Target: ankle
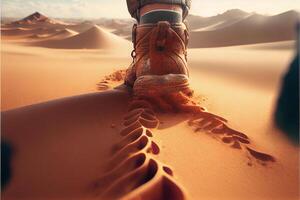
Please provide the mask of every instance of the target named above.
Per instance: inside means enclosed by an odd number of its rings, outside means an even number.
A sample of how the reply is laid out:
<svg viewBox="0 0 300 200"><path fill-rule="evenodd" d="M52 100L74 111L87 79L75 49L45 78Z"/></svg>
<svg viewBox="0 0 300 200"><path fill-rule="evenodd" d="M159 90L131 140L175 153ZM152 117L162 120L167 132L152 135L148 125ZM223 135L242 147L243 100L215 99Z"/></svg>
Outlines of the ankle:
<svg viewBox="0 0 300 200"><path fill-rule="evenodd" d="M155 23L159 22L160 21L167 21L171 23L181 23L183 20L183 10L181 6L180 5L162 4L156 3L154 4L150 4L145 6L141 8L140 13L140 24Z"/></svg>
<svg viewBox="0 0 300 200"><path fill-rule="evenodd" d="M145 5L145 6L141 8L140 12L140 16L142 16L149 12L156 10L167 10L174 11L178 12L182 14L183 11L181 6L179 5L164 4L158 3L153 3L155 4L151 4Z"/></svg>

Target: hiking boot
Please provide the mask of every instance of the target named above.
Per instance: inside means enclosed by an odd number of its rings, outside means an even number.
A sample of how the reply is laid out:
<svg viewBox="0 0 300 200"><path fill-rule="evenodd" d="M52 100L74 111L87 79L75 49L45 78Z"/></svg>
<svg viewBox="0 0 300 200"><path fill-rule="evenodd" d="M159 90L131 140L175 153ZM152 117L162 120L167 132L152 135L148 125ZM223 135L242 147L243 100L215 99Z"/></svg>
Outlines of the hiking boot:
<svg viewBox="0 0 300 200"><path fill-rule="evenodd" d="M159 90L159 88L163 88L165 90L169 89L174 91L174 89L179 91L188 86L188 80L189 74L187 64L187 46L189 37L187 29L184 23L171 24L166 21L162 21L155 24L148 24L134 25L133 30L132 38L134 46L134 49L132 53L133 61L126 73L125 82L126 85L133 87L133 90L149 92L148 90Z"/></svg>

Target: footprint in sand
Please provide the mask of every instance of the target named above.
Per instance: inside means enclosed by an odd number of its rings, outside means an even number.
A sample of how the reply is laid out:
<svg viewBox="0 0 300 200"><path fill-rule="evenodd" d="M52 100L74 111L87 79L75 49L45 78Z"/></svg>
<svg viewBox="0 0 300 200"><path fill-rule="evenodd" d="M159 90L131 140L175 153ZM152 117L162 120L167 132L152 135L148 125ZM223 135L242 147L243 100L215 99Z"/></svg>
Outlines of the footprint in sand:
<svg viewBox="0 0 300 200"><path fill-rule="evenodd" d="M263 165L267 165L267 163L274 162L276 161L274 157L265 153L260 152L256 150L251 147L251 143L249 137L245 134L235 130L226 125L227 120L224 119L216 115L206 112L200 112L194 115L193 118L188 121L188 123L190 126L195 128L195 132L203 131L209 134L213 137L222 142L228 145L232 148L241 150L245 152L249 161L248 165L251 166L253 160L256 160L259 164Z"/></svg>
<svg viewBox="0 0 300 200"><path fill-rule="evenodd" d="M154 110L156 106L150 101L143 99L134 97L130 103L128 112L123 120L123 128L119 133L124 138L112 148L112 157L108 165L106 174L97 179L90 187L96 196L103 199L137 199L178 200L186 199L185 193L182 187L173 179L174 173L170 167L166 166L155 159L155 155L160 154L160 147L152 139L153 133L150 129L158 128L160 122L156 116ZM249 159L248 165L251 166L254 159L260 164L265 165L270 162L276 162L273 156L254 150L251 146L250 138L245 134L228 127L226 119L208 112L203 109L197 104L193 103L195 101L190 97L174 94L170 97L180 98L175 107L182 108L184 112L194 113L193 117L188 122L189 126L194 127L196 132L203 131L209 134L218 140L232 148L246 152ZM121 70L114 73L106 77L98 86L98 90L106 90L112 88L114 84L124 81L125 71ZM169 105L170 109L175 106ZM165 102L167 104L173 101ZM192 101L192 105L188 104Z"/></svg>
<svg viewBox="0 0 300 200"><path fill-rule="evenodd" d="M181 186L173 178L174 174L172 169L156 160L154 156L160 154L160 147L152 139L154 133L150 130L158 127L160 123L148 102L144 101L137 101L133 100L129 107L128 114L124 117L123 128L120 132L120 134L124 138L114 146L112 150L112 157L108 165L106 174L99 178L91 184L90 188L97 197L101 199L140 199L173 200L182 200L187 198Z"/></svg>
<svg viewBox="0 0 300 200"><path fill-rule="evenodd" d="M203 108L190 96L185 95L182 93L177 95L173 93L168 94L164 94L151 97L135 97L137 99L135 102L138 107L142 107L147 110L151 110L164 111L163 108L167 108L172 111L184 113L189 113L194 114L188 121L189 126L193 127L195 132L205 132L223 143L228 145L232 148L240 150L246 153L248 159L251 166L254 160L255 161L260 164L265 166L269 163L273 163L277 160L272 156L262 152L260 152L251 147L251 142L248 136L243 133L233 129L227 125L227 120L217 115L208 112ZM141 119L140 123L146 123L151 124L147 120L154 120L143 114L144 119ZM151 102L149 98L156 99L157 104ZM134 128L137 124L133 124Z"/></svg>

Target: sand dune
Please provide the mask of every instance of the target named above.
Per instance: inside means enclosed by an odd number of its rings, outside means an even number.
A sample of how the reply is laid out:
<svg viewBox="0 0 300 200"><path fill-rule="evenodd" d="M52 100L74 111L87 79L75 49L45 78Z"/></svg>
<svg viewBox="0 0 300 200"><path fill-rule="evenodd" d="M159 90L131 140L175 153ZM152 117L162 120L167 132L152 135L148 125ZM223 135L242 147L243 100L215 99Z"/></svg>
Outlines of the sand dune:
<svg viewBox="0 0 300 200"><path fill-rule="evenodd" d="M190 15L187 19L191 31L190 38L191 38L189 47L193 48L214 47L250 44L281 41L294 40L295 36L295 25L298 20L299 13L295 11L291 11L274 16L268 16L245 12L241 10L236 9L211 17L203 17ZM32 38L37 37L33 35L48 34L46 33L33 33L29 29L57 29L61 30L68 29L80 33L85 32L93 28L96 24L106 29L105 31L102 29L98 35L103 35L103 32L110 32L130 41L133 20L129 20L103 19L79 22L70 24L66 23L55 22L51 19L39 13L35 13L15 23L4 25L1 30L3 36L9 39L16 39L15 36L21 37L32 35ZM99 48L101 46L111 46L104 43L97 41L94 45L88 44L82 46L76 44L72 47L68 44L63 45L57 44L41 44L42 46L54 48ZM66 34L66 36L72 36L72 34ZM100 38L96 36L95 38ZM103 43L103 45L98 44ZM82 42L86 43L87 41Z"/></svg>
<svg viewBox="0 0 300 200"><path fill-rule="evenodd" d="M109 32L104 30L98 26L95 26L85 32L79 34L65 39L62 39L53 41L51 40L34 43L33 45L50 48L69 49L106 49L130 47L130 43L124 39L121 38Z"/></svg>
<svg viewBox="0 0 300 200"><path fill-rule="evenodd" d="M39 40L47 38L51 36L51 34L35 34L31 35L26 37L26 38L34 40Z"/></svg>
<svg viewBox="0 0 300 200"><path fill-rule="evenodd" d="M89 21L85 21L83 22L79 22L79 23L66 26L66 28L67 28L74 31L79 32L79 33L84 32L90 29L97 24L93 23L95 22Z"/></svg>
<svg viewBox="0 0 300 200"><path fill-rule="evenodd" d="M269 43L265 43L249 45L243 46L246 48L252 49L255 50L285 50L296 49L297 43L295 40L290 40L292 41L275 42Z"/></svg>
<svg viewBox="0 0 300 200"><path fill-rule="evenodd" d="M59 30L54 28L41 27L39 28L12 28L1 30L2 37L5 39L15 39L27 37L32 38L41 38L38 36L46 35L50 35L55 34L60 31Z"/></svg>
<svg viewBox="0 0 300 200"><path fill-rule="evenodd" d="M52 19L51 19L44 15L38 12L36 12L20 20L11 23L14 25L29 25L42 23L57 24L66 25L68 24L61 21Z"/></svg>
<svg viewBox="0 0 300 200"><path fill-rule="evenodd" d="M1 34L4 36L12 36L25 35L34 34L32 33L33 29L25 28L7 28L5 29L1 29Z"/></svg>
<svg viewBox="0 0 300 200"><path fill-rule="evenodd" d="M38 41L42 40L46 40L50 39L53 40L62 39L66 38L71 37L78 34L77 32L67 29L63 29L65 30L56 30L56 32L52 34L47 33L45 34L34 34L27 37L29 39L31 39L35 41L40 40Z"/></svg>
<svg viewBox="0 0 300 200"><path fill-rule="evenodd" d="M1 25L1 32L4 31L8 31L14 29L20 28L21 29L54 29L52 30L57 29L62 30L68 27L74 25L71 23L66 23L62 21L54 19L52 19L46 16L39 13L40 12L36 12L20 20L14 21Z"/></svg>
<svg viewBox="0 0 300 200"><path fill-rule="evenodd" d="M220 27L224 27L227 25L229 25L238 21L252 14L250 13L248 13L238 9L231 9L233 10L229 10L221 14L215 16L209 17L204 17L192 15L189 15L187 18L188 23L190 30L194 31L195 30L200 30L206 27L218 26L220 29Z"/></svg>
<svg viewBox="0 0 300 200"><path fill-rule="evenodd" d="M22 176L16 176L12 185L4 192L4 198L14 199L19 197L26 198L37 198L50 199L57 198L100 199L134 199L138 197L143 199L172 200L185 200L185 191L175 178L171 168L157 160L155 156L160 153L160 147L154 142L154 135L150 129L155 129L159 125L159 121L153 112L137 103L131 105L130 110L126 111L129 98L127 91L115 90L101 94L94 94L75 97L39 105L38 107L28 107L20 112L4 112L6 128L14 127L12 132L19 132L16 128L25 125L26 130L19 134L4 134L5 138L13 142L14 147L18 149L22 158L15 160L14 170L16 174L22 174ZM56 126L55 134L51 129L53 125L52 116L49 110L59 115L60 126ZM30 128L33 118L43 116L38 123L43 126L34 130ZM30 168L31 162L35 162L37 167L40 171L35 175L36 169ZM72 151L73 147L79 141L83 142L78 150ZM22 183L30 177L31 185ZM73 156L68 156L69 152L74 152ZM31 143L30 148L27 147L29 140ZM35 159L29 158L34 153ZM68 166L60 164L67 162ZM49 173L56 175L49 177ZM74 127L73 122L79 125ZM86 131L88 135L81 133ZM18 194L14 193L17 188ZM18 166L23 166L21 170ZM63 181L59 179L65 177ZM5 127L3 131L7 132ZM26 139L20 139L26 136Z"/></svg>
<svg viewBox="0 0 300 200"><path fill-rule="evenodd" d="M65 29L58 31L59 32L53 34L49 36L51 39L62 39L74 36L78 34L78 32L73 31L69 29Z"/></svg>
<svg viewBox="0 0 300 200"><path fill-rule="evenodd" d="M290 40L296 40L296 25L298 21L299 14L295 11L290 11L279 15L268 17L256 14L252 15L229 26L223 28L217 29L210 31L195 31L191 33L191 37L190 46L192 48L215 47L237 45L260 43L272 42Z"/></svg>
<svg viewBox="0 0 300 200"><path fill-rule="evenodd" d="M27 199L79 199L84 195L90 195L90 184L105 172L105 167L109 159L112 146L121 140L118 134L119 127L111 128L111 123L119 124L122 120L122 115L126 109L126 105L119 104L120 100L126 102L129 96L121 92L113 92L103 99L103 94L88 95L76 98L68 98L48 104L40 104L40 108L34 107L29 107L25 108L28 112L24 115L17 111L12 113L3 113L7 127L17 134L2 134L3 137L12 142L14 149L18 150L18 159L14 163L14 180L11 188L7 188L3 198L12 199L24 198ZM37 117L41 120L37 123L41 125L35 132L30 127ZM58 125L53 124L51 119L54 113L58 115L57 120L63 122ZM29 125L22 133L16 130L17 127L21 127L26 124ZM114 109L106 111L102 110L107 107L107 102L110 102L110 107ZM52 114L44 111L44 106L53 111ZM83 141L80 147L75 144L79 141ZM112 111L118 113L110 118ZM36 167L30 167L33 161ZM54 125L56 131L51 130ZM66 156L73 151L73 155ZM80 125L76 127L74 123ZM7 133L6 129L1 129ZM87 134L82 134L82 130Z"/></svg>
<svg viewBox="0 0 300 200"><path fill-rule="evenodd" d="M297 160L296 150L283 141L277 141L266 135L257 137L258 133L252 135L256 142L251 146L258 147L276 153L276 159L243 146L249 146L249 137L238 132L213 134L205 131L197 121L202 119L193 119L186 125L186 120L192 118L184 114L154 114L151 104L138 101L130 103L130 98L126 90L114 90L107 92L73 97L31 106L3 113L3 136L13 144L18 150L18 157L15 158L13 167L15 174L11 184L5 191L3 195L6 199L29 198L41 198L45 199L62 198L93 199L111 200L116 199L142 199L173 200L196 199L200 197L206 199L257 199L261 198L270 199L277 197L293 200L297 198L296 181L297 177L289 175L283 181L282 176L286 169L291 175L297 171L294 165ZM285 153L289 153L290 157L286 161ZM216 187L223 189L214 193ZM246 181L240 181L241 177L245 177ZM30 180L30 185L26 184L26 180ZM232 143L231 139L240 142ZM276 151L272 146L276 143ZM268 141L262 142L263 138Z"/></svg>
<svg viewBox="0 0 300 200"><path fill-rule="evenodd" d="M41 22L49 22L50 20L49 18L43 15L38 12L36 12L18 21L13 22L13 24L33 24Z"/></svg>
<svg viewBox="0 0 300 200"><path fill-rule="evenodd" d="M113 33L124 38L132 37L131 36L132 27L135 22L135 20L131 19L101 19L94 22L96 23L96 24L102 27L112 30L112 34Z"/></svg>

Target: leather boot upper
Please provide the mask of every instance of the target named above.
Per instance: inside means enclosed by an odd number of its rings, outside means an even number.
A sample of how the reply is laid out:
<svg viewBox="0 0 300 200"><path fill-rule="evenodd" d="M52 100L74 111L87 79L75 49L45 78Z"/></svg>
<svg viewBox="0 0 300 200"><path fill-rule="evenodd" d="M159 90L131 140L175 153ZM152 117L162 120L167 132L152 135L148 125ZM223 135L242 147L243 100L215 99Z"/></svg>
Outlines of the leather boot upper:
<svg viewBox="0 0 300 200"><path fill-rule="evenodd" d="M169 22L163 21L156 24L151 24L135 25L133 29L133 35L134 51L133 55L132 55L134 59L132 64L127 71L126 81L129 85L133 85L135 79L141 76L148 75L157 75L178 74L189 75L187 65L187 50L186 50L189 38L187 29L185 24L181 23L171 25Z"/></svg>

